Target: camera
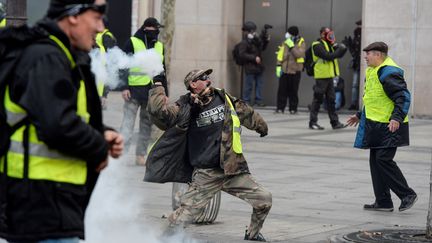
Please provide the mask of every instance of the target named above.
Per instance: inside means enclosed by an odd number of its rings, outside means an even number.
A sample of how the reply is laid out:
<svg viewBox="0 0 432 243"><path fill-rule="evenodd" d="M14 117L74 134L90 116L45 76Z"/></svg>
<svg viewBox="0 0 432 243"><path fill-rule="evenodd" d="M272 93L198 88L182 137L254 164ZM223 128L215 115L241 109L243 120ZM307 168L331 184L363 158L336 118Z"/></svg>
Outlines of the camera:
<svg viewBox="0 0 432 243"><path fill-rule="evenodd" d="M273 26L268 24L264 24L264 28L265 30L270 29L274 28L273 27Z"/></svg>

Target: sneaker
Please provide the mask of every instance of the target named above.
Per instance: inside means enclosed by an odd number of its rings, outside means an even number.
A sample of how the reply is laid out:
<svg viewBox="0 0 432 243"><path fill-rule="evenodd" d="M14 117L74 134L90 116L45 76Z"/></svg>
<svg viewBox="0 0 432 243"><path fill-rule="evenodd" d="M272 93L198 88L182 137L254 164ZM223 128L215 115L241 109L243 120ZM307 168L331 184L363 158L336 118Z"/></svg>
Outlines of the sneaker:
<svg viewBox="0 0 432 243"><path fill-rule="evenodd" d="M275 114L284 114L284 110L278 109L276 109L274 113Z"/></svg>
<svg viewBox="0 0 432 243"><path fill-rule="evenodd" d="M324 130L324 127L321 126L316 123L309 123L309 128L313 130Z"/></svg>
<svg viewBox="0 0 432 243"><path fill-rule="evenodd" d="M399 206L399 211L401 211L401 212L409 209L414 205L418 198L416 194L412 194L414 195L409 195L403 198L402 197L400 208Z"/></svg>
<svg viewBox="0 0 432 243"><path fill-rule="evenodd" d="M255 241L257 241L266 242L266 241L262 234L260 233L259 233L253 238L249 238L249 234L247 234L247 230L245 234L244 240Z"/></svg>
<svg viewBox="0 0 432 243"><path fill-rule="evenodd" d="M145 156L139 155L137 155L136 158L135 162L137 166L138 165L141 166L145 166L146 164L146 160Z"/></svg>
<svg viewBox="0 0 432 243"><path fill-rule="evenodd" d="M296 110L295 110L290 110L289 113L293 115L298 113L297 112Z"/></svg>
<svg viewBox="0 0 432 243"><path fill-rule="evenodd" d="M393 206L385 206L377 205L379 204L375 202L371 204L365 204L363 208L365 210L376 211L393 212L394 209Z"/></svg>
<svg viewBox="0 0 432 243"><path fill-rule="evenodd" d="M256 105L260 107L265 107L266 105L262 102L256 102Z"/></svg>
<svg viewBox="0 0 432 243"><path fill-rule="evenodd" d="M349 125L338 122L337 124L332 126L333 129L342 129L347 127Z"/></svg>

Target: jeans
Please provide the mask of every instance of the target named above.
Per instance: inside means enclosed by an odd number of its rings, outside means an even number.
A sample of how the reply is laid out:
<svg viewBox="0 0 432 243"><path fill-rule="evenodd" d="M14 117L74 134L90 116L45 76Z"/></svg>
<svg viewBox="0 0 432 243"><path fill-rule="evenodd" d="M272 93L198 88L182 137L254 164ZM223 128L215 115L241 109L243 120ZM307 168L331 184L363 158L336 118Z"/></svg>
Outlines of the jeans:
<svg viewBox="0 0 432 243"><path fill-rule="evenodd" d="M151 134L151 129L152 123L150 119L150 116L146 108L148 103L141 103L133 99L130 100L125 102L124 107L124 112L123 119L121 124L120 133L124 136L125 142L125 151L128 151L132 141L132 136L134 129L135 121L139 108L140 110L139 119L139 130L135 154L138 156L145 156L147 153L147 146L148 146Z"/></svg>
<svg viewBox="0 0 432 243"><path fill-rule="evenodd" d="M9 241L9 243L79 243L79 239L78 237L74 237L72 238L68 238L50 239L38 241Z"/></svg>
<svg viewBox="0 0 432 243"><path fill-rule="evenodd" d="M261 91L263 84L263 77L262 73L258 73L260 74L246 74L245 76L245 80L243 90L243 100L249 104L254 103L262 103L262 98ZM251 102L251 95L254 85L255 82L255 102Z"/></svg>

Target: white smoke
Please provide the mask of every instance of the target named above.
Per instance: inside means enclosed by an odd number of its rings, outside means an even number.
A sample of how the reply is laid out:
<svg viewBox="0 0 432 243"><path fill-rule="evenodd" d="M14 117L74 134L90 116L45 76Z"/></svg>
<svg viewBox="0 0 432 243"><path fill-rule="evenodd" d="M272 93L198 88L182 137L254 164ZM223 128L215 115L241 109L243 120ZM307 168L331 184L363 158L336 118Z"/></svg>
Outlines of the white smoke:
<svg viewBox="0 0 432 243"><path fill-rule="evenodd" d="M91 71L95 74L97 83L101 82L108 86L111 90L117 88L121 83L119 76L120 70L127 69L134 67L138 67L146 74L151 77L158 75L164 71L161 56L153 48L139 52L133 55L129 55L125 53L118 47L110 48L106 53L101 53L99 49L94 49L90 52L91 62Z"/></svg>
<svg viewBox="0 0 432 243"><path fill-rule="evenodd" d="M87 210L85 219L86 237L85 243L117 243L121 242L134 243L199 243L188 237L182 229L174 232L168 236L164 236L163 232L168 224L166 219L157 219L153 218L149 215L143 215L143 208L145 205L145 195L139 185L143 180L130 181L127 175L130 175L130 171L126 168L125 159L116 160L110 159L110 164L101 174ZM137 182L137 186L132 184Z"/></svg>

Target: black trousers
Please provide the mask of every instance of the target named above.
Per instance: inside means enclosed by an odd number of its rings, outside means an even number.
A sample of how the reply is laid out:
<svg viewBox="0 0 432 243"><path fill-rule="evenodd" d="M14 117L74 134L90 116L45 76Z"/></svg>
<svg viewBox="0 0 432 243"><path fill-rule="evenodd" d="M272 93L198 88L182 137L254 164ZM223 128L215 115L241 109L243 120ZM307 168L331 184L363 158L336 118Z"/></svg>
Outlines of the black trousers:
<svg viewBox="0 0 432 243"><path fill-rule="evenodd" d="M395 146L394 148L390 148L370 149L370 167L373 186L374 192L376 199L377 203L383 206L393 206L391 198L390 189L401 199L408 195L416 194L410 187L409 187L405 178L401 171L393 159L395 155L397 149Z"/></svg>
<svg viewBox="0 0 432 243"><path fill-rule="evenodd" d="M333 84L333 78L328 78L326 79L316 79L316 82L313 88L314 92L313 100L311 105L310 116L310 122L315 124L318 120L318 114L320 107L323 102L325 94L327 105L327 110L331 125L334 126L339 123L338 117L335 110L335 92Z"/></svg>
<svg viewBox="0 0 432 243"><path fill-rule="evenodd" d="M297 111L298 104L299 102L298 93L299 85L301 77L301 72L297 72L294 74L289 74L283 73L279 79L279 85L277 95L277 109L280 110L284 111L287 104L287 98L289 101L289 111Z"/></svg>

